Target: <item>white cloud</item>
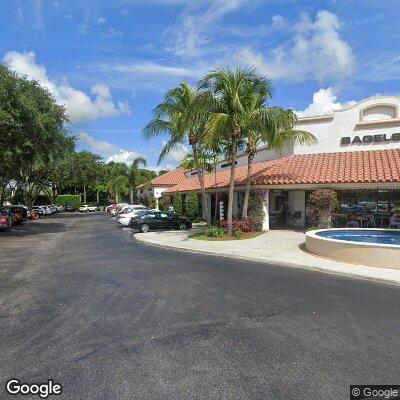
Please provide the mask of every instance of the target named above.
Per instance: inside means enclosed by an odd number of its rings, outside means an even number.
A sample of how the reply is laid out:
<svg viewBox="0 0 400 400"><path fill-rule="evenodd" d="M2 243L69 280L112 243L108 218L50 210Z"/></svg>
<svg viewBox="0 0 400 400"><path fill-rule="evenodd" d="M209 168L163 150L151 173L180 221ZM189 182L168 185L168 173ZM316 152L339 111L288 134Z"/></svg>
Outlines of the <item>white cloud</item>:
<svg viewBox="0 0 400 400"><path fill-rule="evenodd" d="M322 10L317 13L315 21L311 20L308 14L304 13L300 16L299 22L294 27L293 37L289 46L284 46L273 49L268 56L254 50L250 47L246 47L237 52L234 56L236 62L243 64L258 66L260 72L268 76L272 79L280 79L292 81L302 81L306 79L315 79L320 82L343 80L352 75L355 69L355 62L352 50L348 43L339 36L340 24L336 15L326 10Z"/></svg>
<svg viewBox="0 0 400 400"><path fill-rule="evenodd" d="M190 152L189 148L186 145L182 144L178 144L177 146L172 149L171 150L165 158L164 161L166 163L171 163L176 165L176 163L180 164L183 158L186 154ZM168 142L164 141L163 141L163 147Z"/></svg>
<svg viewBox="0 0 400 400"><path fill-rule="evenodd" d="M105 141L99 140L90 135L86 132L81 132L77 133L77 137L80 142L89 148L89 150L102 154L106 160L106 162L114 161L115 162L122 162L128 164L128 165L132 163L134 159L140 156L144 156L141 153L134 151L123 149L116 145L112 143Z"/></svg>
<svg viewBox="0 0 400 400"><path fill-rule="evenodd" d="M380 52L380 56L376 58L376 54L372 54L368 55L363 63L363 68L357 78L362 81L373 82L375 83L380 82L384 82L390 80L398 80L400 75L400 53L396 50L391 51Z"/></svg>
<svg viewBox="0 0 400 400"><path fill-rule="evenodd" d="M337 96L334 92L333 87L329 87L325 89L322 88L313 94L313 100L304 110L300 111L296 111L296 113L299 117L303 117L323 115L331 114L335 110L341 109L346 106L349 106L356 103L355 101L351 101L344 104L337 101Z"/></svg>
<svg viewBox="0 0 400 400"><path fill-rule="evenodd" d="M80 141L91 149L102 154L109 154L116 153L120 151L120 148L116 145L109 142L97 140L92 136L85 132L79 132L76 136Z"/></svg>
<svg viewBox="0 0 400 400"><path fill-rule="evenodd" d="M204 45L209 41L209 33L216 25L220 19L244 5L249 6L250 1L240 0L211 0L207 1L186 2L184 1L178 3L186 4L186 8L179 18L179 23L167 30L167 36L170 38L171 42L167 49L177 56L185 58L188 57L197 57L209 51L214 46L209 46L207 50Z"/></svg>
<svg viewBox="0 0 400 400"><path fill-rule="evenodd" d="M138 157L143 156L139 153L134 151L131 151L120 149L120 151L116 153L109 156L106 160L107 163L111 161L117 162L121 162L127 164L132 164L133 160L137 158Z"/></svg>
<svg viewBox="0 0 400 400"><path fill-rule="evenodd" d="M108 21L103 17L99 17L97 20L97 23L100 24L104 24Z"/></svg>
<svg viewBox="0 0 400 400"><path fill-rule="evenodd" d="M101 68L103 71L125 73L131 74L146 75L162 75L180 77L191 77L194 75L194 71L192 69L180 67L175 67L160 65L153 62L142 62L140 63L120 63L108 65L102 65Z"/></svg>
<svg viewBox="0 0 400 400"><path fill-rule="evenodd" d="M75 122L115 116L123 114L129 113L129 105L125 102L119 101L114 103L108 85L100 84L95 85L91 88L92 98L84 92L74 88L66 82L57 82L49 78L45 67L36 63L35 55L33 52L21 53L14 51L10 51L5 54L4 61L8 66L20 75L37 80L40 84L51 92L58 103L65 106L71 122Z"/></svg>
<svg viewBox="0 0 400 400"><path fill-rule="evenodd" d="M286 27L287 23L286 19L281 15L277 14L278 15L274 15L271 19L272 24L272 28L278 29L282 29Z"/></svg>

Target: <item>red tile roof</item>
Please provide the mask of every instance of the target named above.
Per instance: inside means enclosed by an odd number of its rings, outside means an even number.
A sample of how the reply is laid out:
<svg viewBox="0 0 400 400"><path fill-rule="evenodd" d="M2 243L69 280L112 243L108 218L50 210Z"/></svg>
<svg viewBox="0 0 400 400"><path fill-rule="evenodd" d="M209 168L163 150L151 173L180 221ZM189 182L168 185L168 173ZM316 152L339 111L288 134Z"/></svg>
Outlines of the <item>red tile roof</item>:
<svg viewBox="0 0 400 400"><path fill-rule="evenodd" d="M257 185L314 184L368 183L400 182L400 149L390 149L386 150L377 150L350 152L323 153L287 156L279 159L255 163L253 167L252 183ZM230 170L229 169L212 174L205 175L205 185L207 189L225 187L229 186ZM197 177L191 177L166 190L164 194L172 193L176 191L183 191L200 190L199 182ZM247 165L236 168L235 185L244 185L247 172Z"/></svg>
<svg viewBox="0 0 400 400"><path fill-rule="evenodd" d="M186 169L180 168L176 169L168 172L162 175L156 177L152 179L149 183L140 185L136 187L138 188L151 185L152 186L172 186L177 184L187 179L184 173Z"/></svg>

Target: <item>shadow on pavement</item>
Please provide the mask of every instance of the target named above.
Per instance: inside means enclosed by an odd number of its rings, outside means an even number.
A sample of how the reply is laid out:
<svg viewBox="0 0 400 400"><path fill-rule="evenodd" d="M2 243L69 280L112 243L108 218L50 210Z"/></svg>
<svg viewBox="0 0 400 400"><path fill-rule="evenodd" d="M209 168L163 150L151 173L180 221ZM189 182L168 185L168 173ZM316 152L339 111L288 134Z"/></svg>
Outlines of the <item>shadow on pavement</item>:
<svg viewBox="0 0 400 400"><path fill-rule="evenodd" d="M56 222L49 222L45 224L34 221L32 222L28 221L20 225L15 225L9 230L4 231L0 231L0 238L9 237L23 237L45 233L52 233L63 232L67 230L66 225L62 223Z"/></svg>

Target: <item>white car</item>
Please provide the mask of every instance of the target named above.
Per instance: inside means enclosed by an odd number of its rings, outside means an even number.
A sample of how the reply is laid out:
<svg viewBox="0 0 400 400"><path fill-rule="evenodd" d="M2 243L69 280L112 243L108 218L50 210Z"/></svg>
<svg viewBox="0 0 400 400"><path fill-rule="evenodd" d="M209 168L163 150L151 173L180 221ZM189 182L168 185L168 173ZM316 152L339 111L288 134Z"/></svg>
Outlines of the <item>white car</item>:
<svg viewBox="0 0 400 400"><path fill-rule="evenodd" d="M86 212L97 211L97 207L95 206L86 205L82 205L79 207L79 211L82 212Z"/></svg>
<svg viewBox="0 0 400 400"><path fill-rule="evenodd" d="M119 203L115 208L111 210L111 215L115 215L114 216L120 211L122 211L120 210L124 207L126 207L130 205L126 203Z"/></svg>
<svg viewBox="0 0 400 400"><path fill-rule="evenodd" d="M140 205L134 205L126 208L116 216L116 221L123 226L128 226L131 219L139 214L144 211L151 211L150 209L144 206Z"/></svg>

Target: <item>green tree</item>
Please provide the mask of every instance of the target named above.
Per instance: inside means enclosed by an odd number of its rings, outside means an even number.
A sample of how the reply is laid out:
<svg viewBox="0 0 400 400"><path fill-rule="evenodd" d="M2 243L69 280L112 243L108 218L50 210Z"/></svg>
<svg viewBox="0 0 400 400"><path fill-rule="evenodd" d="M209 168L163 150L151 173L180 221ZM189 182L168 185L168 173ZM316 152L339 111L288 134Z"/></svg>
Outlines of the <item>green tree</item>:
<svg viewBox="0 0 400 400"><path fill-rule="evenodd" d="M199 85L200 88L210 91L214 100L213 112L209 118L206 127L206 141L208 145L212 146L215 141L227 142L229 149L229 157L231 165L230 172L230 179L228 197L227 224L227 234L232 235L232 223L233 201L235 178L235 168L238 146L243 137L243 128L246 122L246 118L251 105L251 93L255 91L264 91L268 81L263 77L257 74L254 69L243 68L239 68L234 71L227 69L216 69L208 72Z"/></svg>
<svg viewBox="0 0 400 400"><path fill-rule="evenodd" d="M129 193L129 184L128 179L126 175L118 175L109 180L107 184L107 189L113 196L116 204L117 203L119 202L119 198L120 194L125 195Z"/></svg>
<svg viewBox="0 0 400 400"><path fill-rule="evenodd" d="M100 171L101 157L88 151L82 151L75 154L74 159L74 167L75 173L78 178L78 183L82 186L83 190L83 203L87 203L87 188L92 187L96 184L96 180Z"/></svg>
<svg viewBox="0 0 400 400"><path fill-rule="evenodd" d="M197 219L199 215L199 201L197 193L194 192L190 192L188 199L187 206L187 210L186 214L189 220L193 221L197 220Z"/></svg>
<svg viewBox="0 0 400 400"><path fill-rule="evenodd" d="M146 166L147 162L145 158L141 157L136 157L133 161L130 167L128 176L130 193L130 204L134 204L134 191L135 187L139 185L141 170L139 167L141 165Z"/></svg>
<svg viewBox="0 0 400 400"><path fill-rule="evenodd" d="M211 101L209 92L203 93L191 88L187 83L182 83L177 87L167 92L163 102L155 108L153 120L144 128L144 133L147 138L152 137L162 134L168 133L170 137L160 154L159 164L169 152L184 143L188 142L191 148L198 179L201 188L203 217L210 224L210 215L208 211L208 205L204 182L204 171L198 159L199 149L202 144L205 131L205 127L210 109Z"/></svg>
<svg viewBox="0 0 400 400"><path fill-rule="evenodd" d="M309 132L294 129L297 122L297 118L294 112L290 109L283 109L279 107L266 107L266 103L270 99L272 92L272 88L269 81L265 80L264 86L253 88L253 82L248 83L249 99L250 99L248 111L243 120L242 130L246 144L247 162L247 167L246 186L242 212L242 218L247 221L248 215L248 207L254 158L257 152L258 146L263 143L267 144L267 148L276 152L280 152L287 147L296 144L315 144L318 140Z"/></svg>
<svg viewBox="0 0 400 400"><path fill-rule="evenodd" d="M36 82L18 76L3 65L0 66L0 188L4 188L12 180L16 182L16 188L23 192L24 200L28 206L32 204L36 196L46 187L51 184L48 179L48 173L56 161L72 143L73 139L68 136L65 125L68 121L64 108L58 105L50 93Z"/></svg>
<svg viewBox="0 0 400 400"><path fill-rule="evenodd" d="M183 203L181 194L178 192L176 192L173 197L173 201L174 213L175 213L179 216L182 216L183 212Z"/></svg>
<svg viewBox="0 0 400 400"><path fill-rule="evenodd" d="M196 161L203 171L211 172L213 169L213 155L209 152L205 151L205 149L197 149L197 157L195 157L193 153L187 153L183 158L181 162L180 166L185 169L196 169Z"/></svg>

